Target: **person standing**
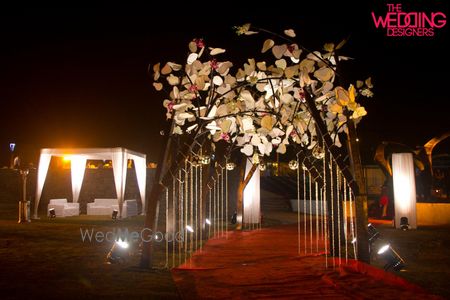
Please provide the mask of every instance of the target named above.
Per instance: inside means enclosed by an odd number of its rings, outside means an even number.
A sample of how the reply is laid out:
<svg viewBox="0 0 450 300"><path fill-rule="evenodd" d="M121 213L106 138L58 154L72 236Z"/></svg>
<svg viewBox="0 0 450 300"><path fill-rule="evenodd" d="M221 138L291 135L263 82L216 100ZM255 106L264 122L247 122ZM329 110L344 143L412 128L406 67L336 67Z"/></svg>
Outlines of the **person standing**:
<svg viewBox="0 0 450 300"><path fill-rule="evenodd" d="M381 218L387 218L387 209L389 202L388 190L387 186L383 186L382 188L381 195L379 201L379 205L381 214Z"/></svg>

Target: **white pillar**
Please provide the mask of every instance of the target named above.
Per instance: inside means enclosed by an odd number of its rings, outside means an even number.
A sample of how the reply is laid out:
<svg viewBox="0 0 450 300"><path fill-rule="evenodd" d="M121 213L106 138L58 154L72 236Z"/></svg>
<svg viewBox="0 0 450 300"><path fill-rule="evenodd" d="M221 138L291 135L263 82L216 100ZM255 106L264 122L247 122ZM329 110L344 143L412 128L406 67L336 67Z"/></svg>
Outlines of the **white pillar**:
<svg viewBox="0 0 450 300"><path fill-rule="evenodd" d="M145 204L146 184L146 158L144 157L138 157L136 156L132 159L134 160L137 179L141 200L142 206L142 214L145 214Z"/></svg>
<svg viewBox="0 0 450 300"><path fill-rule="evenodd" d="M51 154L41 153L38 166L37 177L36 192L34 209L33 218L36 219L38 218L38 208L43 188L48 171L50 162L51 160Z"/></svg>
<svg viewBox="0 0 450 300"><path fill-rule="evenodd" d="M244 216L243 223L250 223L255 224L259 223L260 217L260 171L258 166L252 177L247 185L244 190L243 198ZM247 160L246 166L246 170L245 175L247 175L252 167L252 163Z"/></svg>
<svg viewBox="0 0 450 300"><path fill-rule="evenodd" d="M127 155L121 147L120 150L113 152L112 159L114 178L119 207L119 217L122 218L122 208L124 199L127 170Z"/></svg>
<svg viewBox="0 0 450 300"><path fill-rule="evenodd" d="M400 228L400 221L401 217L407 217L411 229L417 229L416 214L416 196L415 177L413 157L411 153L394 153L392 156L393 180L394 190L395 212L395 224L396 228Z"/></svg>
<svg viewBox="0 0 450 300"><path fill-rule="evenodd" d="M76 155L74 155L70 157L71 163L71 177L72 187L73 203L77 203L79 198L81 188L85 172L86 164L86 158L82 156Z"/></svg>

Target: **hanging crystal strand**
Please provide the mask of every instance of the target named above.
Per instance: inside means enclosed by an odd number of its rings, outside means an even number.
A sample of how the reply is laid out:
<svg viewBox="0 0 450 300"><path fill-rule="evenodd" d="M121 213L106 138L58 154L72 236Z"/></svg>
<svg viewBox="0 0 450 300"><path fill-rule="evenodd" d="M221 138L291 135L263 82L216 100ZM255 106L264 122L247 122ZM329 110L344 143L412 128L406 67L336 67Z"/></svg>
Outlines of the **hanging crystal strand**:
<svg viewBox="0 0 450 300"><path fill-rule="evenodd" d="M220 234L220 173L217 172L217 176L216 197L216 234L219 238Z"/></svg>
<svg viewBox="0 0 450 300"><path fill-rule="evenodd" d="M321 189L320 187L319 198L320 203L319 201L320 219L319 223L320 229L320 240L324 241L323 240L324 238L323 221L324 212L323 207L323 186Z"/></svg>
<svg viewBox="0 0 450 300"><path fill-rule="evenodd" d="M342 176L342 178L343 184L342 182L343 188L343 201L344 207L343 211L344 225L344 230L345 248L345 256L346 264L348 261L348 240L347 215L347 185L345 177L346 176Z"/></svg>
<svg viewBox="0 0 450 300"><path fill-rule="evenodd" d="M183 215L183 205L184 207L183 191L182 170L180 169L178 174L179 180L179 190L178 194L179 198L179 206L178 204L179 210L179 218L178 216L179 222L179 228L178 232L179 236L178 247L178 257L179 263L177 264L181 265L182 261L182 252L181 250L184 245L185 238L184 234L182 237L182 233L184 232Z"/></svg>
<svg viewBox="0 0 450 300"><path fill-rule="evenodd" d="M339 265L341 265L341 228L340 209L341 204L340 195L340 174L339 169L336 163L335 162L336 176L336 185L337 194L336 192L337 198L337 213L338 223L337 221L338 227L338 257Z"/></svg>
<svg viewBox="0 0 450 300"><path fill-rule="evenodd" d="M172 175L172 223L172 267L175 267L175 248L176 242L175 238L176 226L176 205L175 201L176 197L176 180L175 176Z"/></svg>
<svg viewBox="0 0 450 300"><path fill-rule="evenodd" d="M309 242L310 248L310 253L314 252L313 251L313 241L312 243L313 237L313 233L312 229L313 225L312 220L313 216L312 211L312 189L311 174L312 173L308 172L308 177L309 195L309 226L310 238Z"/></svg>
<svg viewBox="0 0 450 300"><path fill-rule="evenodd" d="M324 236L325 256L325 263L327 269L328 267L328 224L327 199L327 179L326 181L327 175L327 165L326 158L326 154L323 158L323 186L324 192L323 196L324 212Z"/></svg>
<svg viewBox="0 0 450 300"><path fill-rule="evenodd" d="M213 221L212 219L213 227L213 237L216 237L216 182L215 178L212 178L213 182L214 180L213 189Z"/></svg>
<svg viewBox="0 0 450 300"><path fill-rule="evenodd" d="M301 229L300 210L300 167L298 155L297 156L297 200L297 212L298 232L298 253L300 256L301 244Z"/></svg>
<svg viewBox="0 0 450 300"><path fill-rule="evenodd" d="M226 240L228 237L228 201L229 203L228 194L228 170L226 167L228 164L228 158L226 158L225 171L225 210L225 230Z"/></svg>
<svg viewBox="0 0 450 300"><path fill-rule="evenodd" d="M220 173L216 170L217 179L216 188L216 206L215 204L216 210L216 231L217 237L220 237L221 233L221 229L220 210L220 188L221 182Z"/></svg>
<svg viewBox="0 0 450 300"><path fill-rule="evenodd" d="M203 177L202 170L203 166L201 163L199 166L200 173L199 175L200 187L199 192L200 208L199 206L200 214L200 221L199 219L200 227L200 250L202 250L203 244L203 232L204 228L203 213L203 190L202 175Z"/></svg>
<svg viewBox="0 0 450 300"><path fill-rule="evenodd" d="M334 209L334 179L333 164L331 160L329 164L330 172L330 187L331 191L330 195L331 199L330 198L331 208L331 243L332 243L330 251L333 258L332 260L333 268L335 267L335 255L336 257L335 248L335 236Z"/></svg>
<svg viewBox="0 0 450 300"><path fill-rule="evenodd" d="M353 248L354 255L354 259L357 260L356 244L358 241L357 242L357 238L355 235L354 225L353 212L353 192L350 187L349 191L350 201L350 212L351 232Z"/></svg>
<svg viewBox="0 0 450 300"><path fill-rule="evenodd" d="M169 217L168 213L169 211L168 207L169 201L169 191L168 187L164 187L165 189L165 208L166 222L165 226L166 236L167 237L168 227L169 221ZM168 268L169 262L169 248L168 239L169 238L165 238L165 268Z"/></svg>
<svg viewBox="0 0 450 300"><path fill-rule="evenodd" d="M316 221L315 219L316 229L315 233L316 237L316 252L320 251L319 250L318 248L319 242L319 203L318 188L318 184L316 180L314 184L315 192L315 197L316 203L315 207L316 213Z"/></svg>
<svg viewBox="0 0 450 300"><path fill-rule="evenodd" d="M183 227L184 233L184 240L185 238L184 247L184 253L185 261L187 258L188 238L188 233L187 229L188 221L188 207L189 195L188 191L189 183L189 178L188 167L187 165L188 163L186 159L185 163L185 167L184 190L184 197L185 195L184 203L185 207L184 208L184 229Z"/></svg>
<svg viewBox="0 0 450 300"><path fill-rule="evenodd" d="M210 224L208 224L208 239L210 238L211 234L211 220L212 220L211 216L212 210L211 211L212 199L212 189L208 184L209 193L209 197L208 214L208 219Z"/></svg>
<svg viewBox="0 0 450 300"><path fill-rule="evenodd" d="M221 225L222 237L224 234L224 168L221 166L220 165L221 169L221 206Z"/></svg>
<svg viewBox="0 0 450 300"><path fill-rule="evenodd" d="M216 228L216 232L215 236L218 237L220 236L220 209L219 205L220 201L220 175L218 171L216 169L216 179L215 184L216 182L215 197L215 218Z"/></svg>
<svg viewBox="0 0 450 300"><path fill-rule="evenodd" d="M195 204L194 211L194 221L195 235L194 250L197 250L198 240L198 232L200 229L198 225L198 168L197 164L195 164L194 169L195 176L194 179L194 206Z"/></svg>
<svg viewBox="0 0 450 300"><path fill-rule="evenodd" d="M195 231L198 229L194 227L193 218L193 212L194 192L194 187L193 182L195 177L194 174L194 170L192 162L190 165L190 221L190 226L193 227L194 231ZM193 252L194 233L192 231L190 234L190 256L192 256Z"/></svg>
<svg viewBox="0 0 450 300"><path fill-rule="evenodd" d="M306 211L307 213L306 206L306 171L304 167L303 169L303 204L304 208L303 212L304 228L304 243L305 255L307 252L307 228Z"/></svg>

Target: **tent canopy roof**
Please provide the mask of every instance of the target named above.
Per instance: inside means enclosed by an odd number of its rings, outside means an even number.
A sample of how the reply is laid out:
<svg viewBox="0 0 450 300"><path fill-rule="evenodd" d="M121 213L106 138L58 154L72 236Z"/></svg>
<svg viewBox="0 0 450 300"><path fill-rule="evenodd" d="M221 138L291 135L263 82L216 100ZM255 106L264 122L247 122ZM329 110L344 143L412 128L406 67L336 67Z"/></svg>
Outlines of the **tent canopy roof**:
<svg viewBox="0 0 450 300"><path fill-rule="evenodd" d="M112 148L47 148L41 149L41 154L49 154L53 156L79 155L81 155L88 159L99 159L101 160L106 159L110 159L112 153L124 152L131 156L141 157L142 158L146 158L145 154L134 151L121 147L116 147Z"/></svg>

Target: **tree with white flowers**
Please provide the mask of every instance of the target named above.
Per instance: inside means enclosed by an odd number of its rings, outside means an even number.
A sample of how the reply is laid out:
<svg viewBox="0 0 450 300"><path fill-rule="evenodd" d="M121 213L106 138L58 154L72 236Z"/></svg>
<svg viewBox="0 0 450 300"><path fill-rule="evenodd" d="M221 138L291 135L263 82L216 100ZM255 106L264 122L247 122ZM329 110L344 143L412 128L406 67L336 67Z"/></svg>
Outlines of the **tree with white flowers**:
<svg viewBox="0 0 450 300"><path fill-rule="evenodd" d="M361 98L373 96L371 78L344 86L336 84L338 76L337 65L349 58L338 53L345 44L345 40L337 44L327 42L321 51L310 51L295 41L296 33L290 28L279 35L247 24L235 28L237 35L268 34L270 38L265 39L257 56L249 58L241 67L226 59L227 52L224 48L209 46L204 39L193 39L188 45L188 52L186 60L180 63L170 61L153 65L153 87L164 95L163 105L166 109L166 118L173 122L168 136L189 136L191 145L200 139L211 141L212 145L222 141L238 148L245 156L250 157L255 165L259 163L261 157L268 156L275 152L283 155L291 144L320 155L323 132L318 132L319 125L313 115L312 102L321 119L334 146L341 147L340 136L347 134L349 120L356 125L367 113L360 102ZM149 205L147 212L147 225L152 223L153 205ZM165 160L161 160L163 165L158 165L161 182L163 177ZM159 194L155 191L150 197Z"/></svg>

